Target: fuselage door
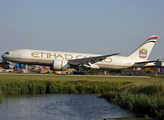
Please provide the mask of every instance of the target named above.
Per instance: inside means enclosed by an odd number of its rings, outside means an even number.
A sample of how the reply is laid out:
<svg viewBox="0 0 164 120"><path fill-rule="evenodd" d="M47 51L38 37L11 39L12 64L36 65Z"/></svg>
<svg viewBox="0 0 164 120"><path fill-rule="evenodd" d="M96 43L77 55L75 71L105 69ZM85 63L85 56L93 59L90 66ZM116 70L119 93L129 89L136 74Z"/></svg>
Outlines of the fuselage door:
<svg viewBox="0 0 164 120"><path fill-rule="evenodd" d="M20 58L21 54L20 52L17 52L17 58Z"/></svg>

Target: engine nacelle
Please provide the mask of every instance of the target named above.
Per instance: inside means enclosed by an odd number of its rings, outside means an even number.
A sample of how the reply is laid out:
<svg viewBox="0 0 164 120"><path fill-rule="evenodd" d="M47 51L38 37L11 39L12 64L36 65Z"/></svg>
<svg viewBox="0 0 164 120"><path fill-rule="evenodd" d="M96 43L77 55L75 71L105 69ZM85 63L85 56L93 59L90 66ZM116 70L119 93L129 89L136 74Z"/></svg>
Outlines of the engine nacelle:
<svg viewBox="0 0 164 120"><path fill-rule="evenodd" d="M70 68L70 64L69 66L68 61L64 60L53 60L53 62L52 69L55 70L59 71L64 70L68 70L66 69Z"/></svg>

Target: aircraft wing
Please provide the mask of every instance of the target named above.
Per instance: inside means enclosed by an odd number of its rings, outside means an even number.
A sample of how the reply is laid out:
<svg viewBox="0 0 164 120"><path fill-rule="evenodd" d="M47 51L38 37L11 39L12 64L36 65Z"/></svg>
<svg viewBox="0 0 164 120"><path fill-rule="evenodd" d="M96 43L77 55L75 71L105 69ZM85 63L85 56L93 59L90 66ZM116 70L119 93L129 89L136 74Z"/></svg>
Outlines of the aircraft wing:
<svg viewBox="0 0 164 120"><path fill-rule="evenodd" d="M113 53L115 54L106 55L93 57L85 58L77 59L73 59L68 61L69 64L74 65L84 64L87 63L85 64L89 63L93 64L97 62L101 61L107 58L108 57L120 54L121 53Z"/></svg>

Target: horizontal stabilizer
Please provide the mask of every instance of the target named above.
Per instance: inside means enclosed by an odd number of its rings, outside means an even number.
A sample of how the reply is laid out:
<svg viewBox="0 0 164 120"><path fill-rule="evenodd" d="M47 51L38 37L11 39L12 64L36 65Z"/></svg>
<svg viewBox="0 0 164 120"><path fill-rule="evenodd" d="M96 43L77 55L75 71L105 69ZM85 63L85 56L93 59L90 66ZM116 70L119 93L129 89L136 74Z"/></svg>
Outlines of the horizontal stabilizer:
<svg viewBox="0 0 164 120"><path fill-rule="evenodd" d="M158 60L153 60L155 61L149 61L137 62L134 64L145 64L154 62L158 62Z"/></svg>
<svg viewBox="0 0 164 120"><path fill-rule="evenodd" d="M121 53L116 53L108 55L107 55L92 57L87 58L75 59L69 60L69 64L73 65L86 64L90 63L93 64L100 61L104 60L108 57L120 54Z"/></svg>

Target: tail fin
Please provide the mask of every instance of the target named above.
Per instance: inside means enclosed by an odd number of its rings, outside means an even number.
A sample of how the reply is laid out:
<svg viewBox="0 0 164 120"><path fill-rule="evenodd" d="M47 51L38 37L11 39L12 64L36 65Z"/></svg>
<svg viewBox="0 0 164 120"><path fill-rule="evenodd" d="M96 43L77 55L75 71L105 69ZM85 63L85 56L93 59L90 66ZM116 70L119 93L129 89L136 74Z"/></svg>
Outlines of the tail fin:
<svg viewBox="0 0 164 120"><path fill-rule="evenodd" d="M156 41L158 37L157 35L154 35L152 36L141 45L132 53L127 57L131 58L136 59L141 59L146 60L148 57Z"/></svg>

